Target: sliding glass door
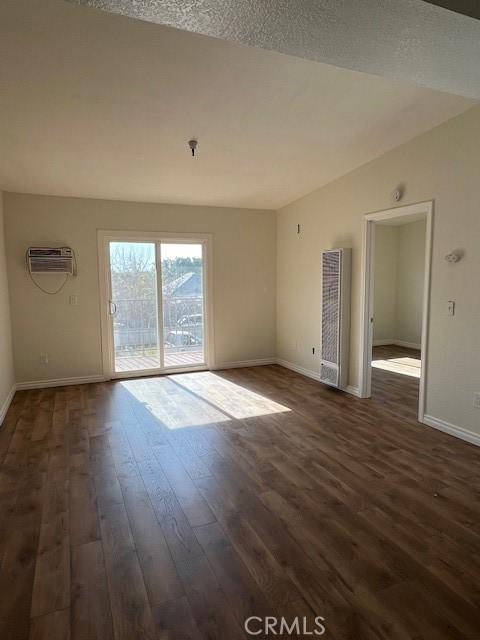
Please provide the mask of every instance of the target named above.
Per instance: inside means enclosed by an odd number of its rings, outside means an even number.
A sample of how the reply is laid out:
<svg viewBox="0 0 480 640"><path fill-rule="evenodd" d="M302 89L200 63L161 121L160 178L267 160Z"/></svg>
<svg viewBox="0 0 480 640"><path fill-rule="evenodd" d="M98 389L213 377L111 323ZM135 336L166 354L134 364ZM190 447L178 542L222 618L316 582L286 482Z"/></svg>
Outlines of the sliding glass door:
<svg viewBox="0 0 480 640"><path fill-rule="evenodd" d="M124 372L153 369L160 367L160 354L158 334L158 308L156 257L156 243L110 242L110 261L111 295L110 310L113 327L114 358L115 372Z"/></svg>
<svg viewBox="0 0 480 640"><path fill-rule="evenodd" d="M109 302L113 371L116 375L131 375L137 372L152 372L197 367L205 364L205 289L204 285L205 259L203 242L186 242L172 241L146 242L121 240L108 242L110 297Z"/></svg>
<svg viewBox="0 0 480 640"><path fill-rule="evenodd" d="M204 344L204 304L203 281L203 249L202 244L170 243L162 242L160 246L161 256L161 271L163 322L163 350L165 367L193 366L205 363Z"/></svg>

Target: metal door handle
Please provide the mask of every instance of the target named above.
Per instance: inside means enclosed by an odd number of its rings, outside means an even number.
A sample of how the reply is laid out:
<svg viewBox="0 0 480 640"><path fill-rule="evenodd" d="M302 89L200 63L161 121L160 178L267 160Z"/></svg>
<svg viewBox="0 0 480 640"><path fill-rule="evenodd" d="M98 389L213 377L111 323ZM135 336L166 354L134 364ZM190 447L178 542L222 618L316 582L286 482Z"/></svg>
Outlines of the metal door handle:
<svg viewBox="0 0 480 640"><path fill-rule="evenodd" d="M110 315L115 315L117 311L117 306L115 302L111 301L109 301L110 309Z"/></svg>

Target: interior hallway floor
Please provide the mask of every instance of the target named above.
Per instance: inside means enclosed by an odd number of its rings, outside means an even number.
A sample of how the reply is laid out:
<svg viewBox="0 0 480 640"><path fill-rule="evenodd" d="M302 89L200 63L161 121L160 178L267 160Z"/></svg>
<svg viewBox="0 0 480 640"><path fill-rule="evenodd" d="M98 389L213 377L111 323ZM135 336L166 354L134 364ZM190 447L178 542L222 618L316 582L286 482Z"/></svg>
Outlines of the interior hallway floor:
<svg viewBox="0 0 480 640"><path fill-rule="evenodd" d="M414 419L418 416L419 392L421 365L421 354L419 350L392 345L374 346L372 354L372 402L387 408L397 416Z"/></svg>
<svg viewBox="0 0 480 640"><path fill-rule="evenodd" d="M383 400L360 400L278 366L256 367L17 392L0 433L1 568L0 635L4 639L161 640L234 639L247 637L242 626L248 616L325 617L326 637L341 640L478 639L480 594L480 449L419 424L388 397L389 384L374 376L374 385L382 390Z"/></svg>

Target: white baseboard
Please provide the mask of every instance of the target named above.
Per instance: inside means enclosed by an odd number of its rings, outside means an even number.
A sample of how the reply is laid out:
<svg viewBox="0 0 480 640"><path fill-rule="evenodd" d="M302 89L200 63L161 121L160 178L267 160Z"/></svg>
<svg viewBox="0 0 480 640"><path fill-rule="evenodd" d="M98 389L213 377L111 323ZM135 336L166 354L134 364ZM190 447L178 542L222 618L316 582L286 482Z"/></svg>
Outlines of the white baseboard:
<svg viewBox="0 0 480 640"><path fill-rule="evenodd" d="M92 375L88 376L66 378L23 382L17 383L16 389L20 390L39 389L44 388L64 386L103 382L112 378L102 375ZM276 358L267 358L263 359L251 360L232 362L220 363L210 368L213 370L217 370L233 368L240 368L267 365L276 363ZM166 374L173 373L182 372L182 369L165 372ZM205 368L200 368L200 370L205 370ZM132 377L128 375L124 377Z"/></svg>
<svg viewBox="0 0 480 640"><path fill-rule="evenodd" d="M277 359L276 363L281 366L287 368L307 377L311 378L317 381L321 382L320 373L305 368L285 360L281 359ZM360 388L350 385L343 390L346 392L355 396L360 397L359 389Z"/></svg>
<svg viewBox="0 0 480 640"><path fill-rule="evenodd" d="M296 364L282 359L277 359L276 362L279 365L285 368L295 371L295 372L310 378L320 381L320 373L312 370L307 369Z"/></svg>
<svg viewBox="0 0 480 640"><path fill-rule="evenodd" d="M102 375L89 375L91 376L76 377L46 380L21 382L17 383L16 388L20 390L36 389L53 387L75 385L99 382L103 382L108 379L110 379Z"/></svg>
<svg viewBox="0 0 480 640"><path fill-rule="evenodd" d="M12 401L15 394L17 388L15 384L13 384L5 400L0 408L0 426L2 425L5 417Z"/></svg>
<svg viewBox="0 0 480 640"><path fill-rule="evenodd" d="M221 363L217 363L209 369L216 370L250 367L267 365L276 364L277 361L276 358L265 358L261 359L258 359L241 361L237 361Z"/></svg>
<svg viewBox="0 0 480 640"><path fill-rule="evenodd" d="M379 339L373 341L373 346L381 346L392 345L419 350L421 349L421 344L394 339Z"/></svg>
<svg viewBox="0 0 480 640"><path fill-rule="evenodd" d="M477 446L480 446L480 434L471 431L447 422L429 415L424 415L423 423L429 426L461 439Z"/></svg>
<svg viewBox="0 0 480 640"><path fill-rule="evenodd" d="M345 390L348 393L357 397L361 397L359 388L358 386L348 385Z"/></svg>

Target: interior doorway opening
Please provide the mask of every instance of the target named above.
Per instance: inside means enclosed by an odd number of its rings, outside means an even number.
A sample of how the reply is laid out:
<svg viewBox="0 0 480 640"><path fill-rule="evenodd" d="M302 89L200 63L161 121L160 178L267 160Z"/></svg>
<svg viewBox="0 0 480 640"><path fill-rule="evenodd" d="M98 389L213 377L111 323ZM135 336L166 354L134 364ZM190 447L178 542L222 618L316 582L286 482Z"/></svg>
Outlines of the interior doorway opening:
<svg viewBox="0 0 480 640"><path fill-rule="evenodd" d="M428 306L429 297L432 218L432 202L393 209L365 216L364 257L364 302L361 353L361 370L360 395L390 406L406 418L417 418L423 422L427 355Z"/></svg>

